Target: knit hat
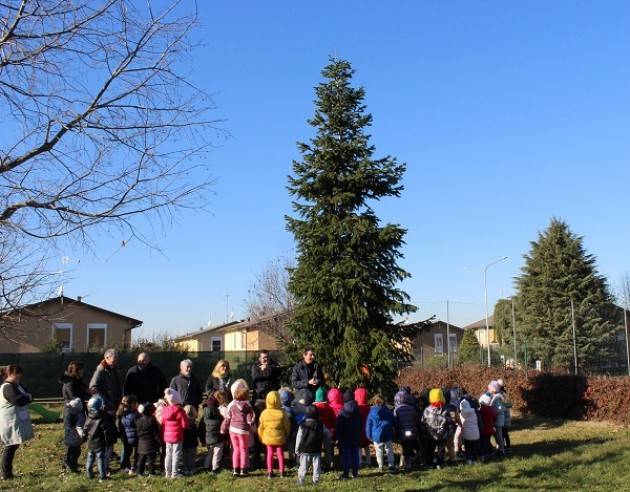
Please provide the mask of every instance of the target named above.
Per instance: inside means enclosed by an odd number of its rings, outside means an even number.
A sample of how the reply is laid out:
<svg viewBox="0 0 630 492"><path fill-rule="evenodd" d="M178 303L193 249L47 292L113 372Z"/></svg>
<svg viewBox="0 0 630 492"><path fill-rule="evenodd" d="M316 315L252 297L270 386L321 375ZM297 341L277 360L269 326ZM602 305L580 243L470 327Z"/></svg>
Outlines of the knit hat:
<svg viewBox="0 0 630 492"><path fill-rule="evenodd" d="M281 405L286 406L290 405L290 404L293 399L293 395L291 391L285 388L279 390Z"/></svg>
<svg viewBox="0 0 630 492"><path fill-rule="evenodd" d="M402 391L397 392L394 398L394 403L395 407L397 407L403 404L404 404L405 396L407 396L407 392L400 390Z"/></svg>
<svg viewBox="0 0 630 492"><path fill-rule="evenodd" d="M343 402L346 403L350 401L354 400L354 392L351 390L346 390L343 394Z"/></svg>
<svg viewBox="0 0 630 492"><path fill-rule="evenodd" d="M315 397L315 402L317 403L321 403L326 402L326 398L327 394L326 389L322 386L321 386L316 390Z"/></svg>
<svg viewBox="0 0 630 492"><path fill-rule="evenodd" d="M492 392L493 393L497 393L500 391L500 387L499 383L495 380L493 380L489 383L488 387L488 391Z"/></svg>
<svg viewBox="0 0 630 492"><path fill-rule="evenodd" d="M99 395L94 395L94 396L90 398L87 405L89 410L100 410L103 408L104 404L102 397Z"/></svg>
<svg viewBox="0 0 630 492"><path fill-rule="evenodd" d="M491 395L488 393L484 393L484 394L480 396L479 401L480 404L486 405L490 405L492 401Z"/></svg>
<svg viewBox="0 0 630 492"><path fill-rule="evenodd" d="M306 406L312 405L313 401L313 397L311 392L307 390L303 390L301 394L298 401L302 404Z"/></svg>
<svg viewBox="0 0 630 492"><path fill-rule="evenodd" d="M430 391L429 396L429 400L430 404L434 405L437 404L445 404L445 398L442 390L438 388L435 388Z"/></svg>
<svg viewBox="0 0 630 492"><path fill-rule="evenodd" d="M497 380L497 382L501 389L503 389L505 387L504 380L500 378L500 379Z"/></svg>
<svg viewBox="0 0 630 492"><path fill-rule="evenodd" d="M75 398L71 400L65 405L73 412L76 413L81 412L83 408L83 404L81 399L79 398Z"/></svg>
<svg viewBox="0 0 630 492"><path fill-rule="evenodd" d="M361 405L366 405L368 401L368 392L366 388L360 387L361 388L357 388L354 392L354 397L358 404Z"/></svg>
<svg viewBox="0 0 630 492"><path fill-rule="evenodd" d="M166 400L169 405L180 405L182 404L182 400L181 396L177 390L170 388L166 388L164 394Z"/></svg>

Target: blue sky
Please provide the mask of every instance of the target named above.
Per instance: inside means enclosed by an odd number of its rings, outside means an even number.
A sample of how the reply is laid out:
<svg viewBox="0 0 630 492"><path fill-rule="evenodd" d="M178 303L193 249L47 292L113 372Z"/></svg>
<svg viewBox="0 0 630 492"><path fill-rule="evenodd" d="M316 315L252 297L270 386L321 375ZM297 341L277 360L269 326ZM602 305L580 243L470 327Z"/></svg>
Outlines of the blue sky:
<svg viewBox="0 0 630 492"><path fill-rule="evenodd" d="M209 213L185 212L158 236L162 254L133 243L122 249L118 237L98 237L94 253L69 250L71 279L65 286L65 293L144 320L142 335L185 332L225 317L225 293L230 293L230 309L241 318L249 284L268 261L293 252L293 238L285 231L284 216L291 208L285 186L292 159L299 158L295 143L313 135L305 120L313 114L313 89L330 54L349 59L356 70L356 83L366 87L368 108L375 120L371 131L378 154L393 154L408 165L403 196L376 206L383 220L398 222L409 229L403 264L414 276L403 285L420 309L414 317L445 316L445 299L452 299L451 321L462 325L483 316L482 266L505 254L511 259L489 270L489 300L512 294L512 278L517 274L530 243L553 215L566 219L575 232L585 236L586 249L597 256L601 272L616 282L630 267L628 255L630 198L627 190L630 179L630 5L626 2L474 2L358 1L260 2L199 2L202 27L197 33L206 45L190 55L190 71L195 82L214 95L217 108L214 114L231 134L207 157L217 182L210 197Z"/></svg>

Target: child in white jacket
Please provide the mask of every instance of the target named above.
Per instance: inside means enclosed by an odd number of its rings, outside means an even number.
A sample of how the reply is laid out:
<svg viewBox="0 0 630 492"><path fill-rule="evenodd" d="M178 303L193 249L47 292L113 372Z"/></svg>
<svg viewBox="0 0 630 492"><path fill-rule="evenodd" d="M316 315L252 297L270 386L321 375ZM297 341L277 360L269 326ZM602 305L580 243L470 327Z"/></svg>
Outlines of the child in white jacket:
<svg viewBox="0 0 630 492"><path fill-rule="evenodd" d="M462 399L459 410L460 410L461 430L464 444L466 459L468 464L473 464L480 456L480 435L476 410L471 407L467 399Z"/></svg>

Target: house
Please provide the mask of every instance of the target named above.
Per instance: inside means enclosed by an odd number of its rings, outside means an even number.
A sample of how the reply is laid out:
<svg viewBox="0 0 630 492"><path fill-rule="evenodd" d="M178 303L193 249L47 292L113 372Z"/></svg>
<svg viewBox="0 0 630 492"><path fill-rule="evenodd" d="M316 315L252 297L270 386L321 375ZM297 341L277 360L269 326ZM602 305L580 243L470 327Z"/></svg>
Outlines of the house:
<svg viewBox="0 0 630 492"><path fill-rule="evenodd" d="M233 352L266 350L273 351L278 350L278 345L276 337L277 330L281 328L288 317L288 313L284 312L255 319L251 319L228 323L202 330L185 334L174 339L176 345L186 350L193 352L212 351Z"/></svg>
<svg viewBox="0 0 630 492"><path fill-rule="evenodd" d="M64 352L83 352L99 350L108 347L125 348L131 344L131 331L142 324L142 321L84 302L80 296L76 299L64 296L60 296L24 306L18 309L3 313L1 321L5 329L0 334L0 353L22 353L47 351L55 348Z"/></svg>
<svg viewBox="0 0 630 492"><path fill-rule="evenodd" d="M464 332L463 328L438 320L433 322L429 323L428 327L421 330L411 342L411 349L415 359L420 365L424 365L424 362L433 357L443 357L447 360L449 352L456 359Z"/></svg>
<svg viewBox="0 0 630 492"><path fill-rule="evenodd" d="M475 335L481 347L488 347L487 339L488 337L491 345L498 344L498 340L494 328L494 318L492 314L488 318L489 330L489 334L487 337L486 328L486 322L485 318L483 319L463 327L464 330L474 330Z"/></svg>

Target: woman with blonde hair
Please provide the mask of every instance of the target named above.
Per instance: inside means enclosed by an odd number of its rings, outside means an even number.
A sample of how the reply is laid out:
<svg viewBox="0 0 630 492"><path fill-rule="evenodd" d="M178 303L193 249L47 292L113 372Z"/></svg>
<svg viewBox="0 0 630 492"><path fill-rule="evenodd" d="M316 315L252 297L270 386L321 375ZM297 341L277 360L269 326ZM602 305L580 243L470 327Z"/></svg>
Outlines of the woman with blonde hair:
<svg viewBox="0 0 630 492"><path fill-rule="evenodd" d="M230 391L231 379L231 374L229 362L223 359L218 361L208 379L206 383L205 392L207 395L211 395L216 391L221 391L227 393L231 401L232 395Z"/></svg>

